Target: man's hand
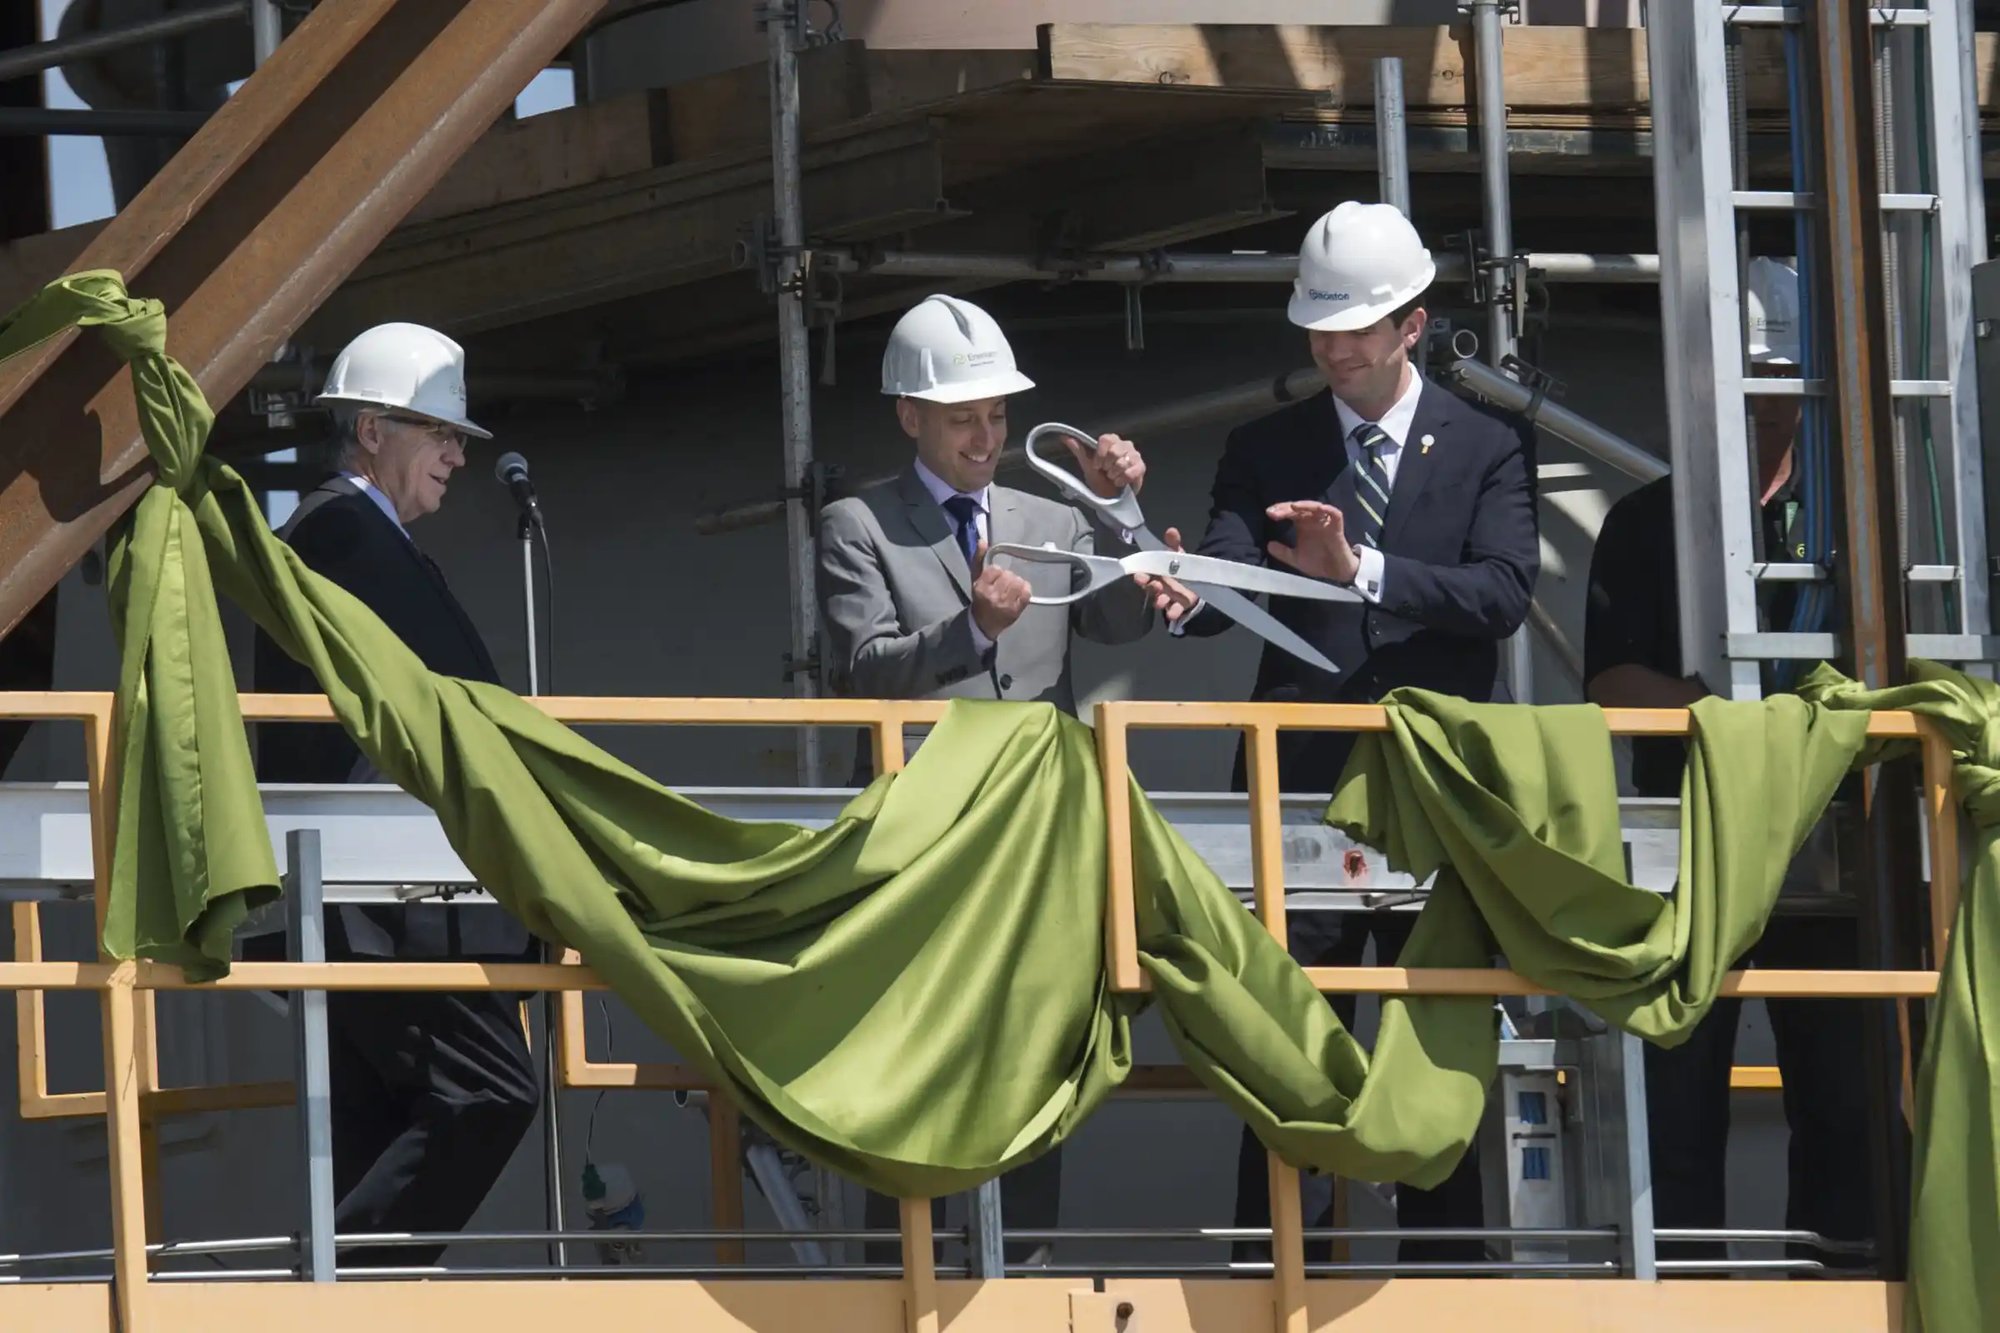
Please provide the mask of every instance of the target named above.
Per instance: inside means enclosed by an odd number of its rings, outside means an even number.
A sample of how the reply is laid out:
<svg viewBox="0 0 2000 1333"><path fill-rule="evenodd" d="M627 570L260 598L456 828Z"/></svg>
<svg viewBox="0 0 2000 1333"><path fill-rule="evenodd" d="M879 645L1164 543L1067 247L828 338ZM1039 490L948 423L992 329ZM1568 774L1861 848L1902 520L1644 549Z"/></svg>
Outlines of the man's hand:
<svg viewBox="0 0 2000 1333"><path fill-rule="evenodd" d="M1011 571L988 565L986 561L987 544L983 539L977 547L973 569L975 576L971 591L971 614L980 631L990 640L995 640L1018 620L1029 605L1032 588L1025 578Z"/></svg>
<svg viewBox="0 0 2000 1333"><path fill-rule="evenodd" d="M1127 485L1135 495L1141 490L1147 467L1136 446L1116 435L1099 436L1095 450L1088 449L1074 439L1065 437L1064 442L1077 462L1080 474L1096 494L1107 499L1116 498Z"/></svg>
<svg viewBox="0 0 2000 1333"><path fill-rule="evenodd" d="M1132 576L1147 592L1154 608L1160 611L1170 626L1191 612L1199 602L1199 595L1177 580L1163 576L1136 574ZM1179 551L1184 550L1179 530L1169 527L1161 538L1168 550Z"/></svg>
<svg viewBox="0 0 2000 1333"><path fill-rule="evenodd" d="M1268 507L1267 516L1274 522L1290 521L1294 524L1296 545L1289 546L1273 541L1267 545L1272 557L1303 574L1345 584L1351 583L1359 569L1359 558L1344 532L1344 517L1338 508L1321 502L1302 501L1281 503Z"/></svg>

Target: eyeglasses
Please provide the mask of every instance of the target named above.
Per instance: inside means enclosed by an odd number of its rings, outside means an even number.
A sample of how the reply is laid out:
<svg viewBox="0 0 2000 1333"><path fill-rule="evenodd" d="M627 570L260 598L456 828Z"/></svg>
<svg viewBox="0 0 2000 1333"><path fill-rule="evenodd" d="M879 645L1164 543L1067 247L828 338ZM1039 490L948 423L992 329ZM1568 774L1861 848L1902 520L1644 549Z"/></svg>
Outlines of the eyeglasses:
<svg viewBox="0 0 2000 1333"><path fill-rule="evenodd" d="M443 444L464 447L466 437L463 431L447 424L426 419L387 414L382 414L384 419L426 435Z"/></svg>

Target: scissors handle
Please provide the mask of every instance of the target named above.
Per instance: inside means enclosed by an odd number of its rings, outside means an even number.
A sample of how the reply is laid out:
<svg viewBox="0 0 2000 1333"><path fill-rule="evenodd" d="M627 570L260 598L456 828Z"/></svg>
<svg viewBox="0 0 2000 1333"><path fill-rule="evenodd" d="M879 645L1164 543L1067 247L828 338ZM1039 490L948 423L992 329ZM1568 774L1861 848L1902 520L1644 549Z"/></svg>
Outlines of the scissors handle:
<svg viewBox="0 0 2000 1333"><path fill-rule="evenodd" d="M1088 582L1063 595L1032 595L1029 600L1033 605L1066 605L1082 600L1107 584L1126 578L1126 573L1120 561L1054 546L1032 546L1015 543L1001 543L987 547L987 559L1006 557L1029 563L1064 565L1082 569L1088 576Z"/></svg>
<svg viewBox="0 0 2000 1333"><path fill-rule="evenodd" d="M1047 436L1061 436L1076 440L1088 450L1097 449L1097 438L1077 428L1059 423L1045 423L1032 429L1024 442L1024 450L1029 463L1077 501L1098 511L1121 527L1134 532L1145 527L1144 515L1130 486L1123 488L1118 496L1107 498L1099 495L1070 469L1040 452L1036 446Z"/></svg>

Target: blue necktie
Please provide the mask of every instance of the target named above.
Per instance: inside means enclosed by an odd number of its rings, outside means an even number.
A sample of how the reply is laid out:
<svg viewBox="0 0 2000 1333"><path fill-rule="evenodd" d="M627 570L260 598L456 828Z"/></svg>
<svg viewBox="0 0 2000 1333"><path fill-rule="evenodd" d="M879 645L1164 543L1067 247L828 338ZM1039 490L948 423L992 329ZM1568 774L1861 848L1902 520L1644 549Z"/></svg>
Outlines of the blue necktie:
<svg viewBox="0 0 2000 1333"><path fill-rule="evenodd" d="M968 495L953 495L943 501L943 507L953 520L957 539L966 560L969 570L973 567L980 539L977 520L982 511L979 501Z"/></svg>
<svg viewBox="0 0 2000 1333"><path fill-rule="evenodd" d="M1383 523L1389 504L1390 482L1383 451L1393 442L1377 424L1365 423L1354 430L1354 437L1363 451L1363 464L1357 476L1357 499L1362 509L1361 520L1354 528L1357 544L1379 549Z"/></svg>

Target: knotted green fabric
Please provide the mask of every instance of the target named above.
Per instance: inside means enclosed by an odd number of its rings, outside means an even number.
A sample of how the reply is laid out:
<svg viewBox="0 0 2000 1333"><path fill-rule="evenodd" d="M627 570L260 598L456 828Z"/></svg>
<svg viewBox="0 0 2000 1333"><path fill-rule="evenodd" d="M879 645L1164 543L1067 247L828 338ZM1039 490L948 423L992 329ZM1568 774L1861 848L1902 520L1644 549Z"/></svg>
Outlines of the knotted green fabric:
<svg viewBox="0 0 2000 1333"><path fill-rule="evenodd" d="M162 476L120 543L112 589L125 657L118 700L119 828L105 945L116 956L161 958L212 974L227 967L229 928L276 880L212 593L224 591L317 676L342 724L383 772L433 808L452 847L499 900L545 939L575 948L638 1014L781 1141L883 1192L922 1197L966 1188L1059 1143L1126 1074L1134 998L1109 993L1101 949L1106 825L1089 731L1049 707L958 702L902 775L879 779L823 831L722 820L649 780L501 688L433 675L358 600L310 571L271 532L243 480L201 452L210 418L195 387L164 354L159 307L127 298L115 273L66 278L0 327L0 358L81 321L105 327L132 364L147 440ZM1393 734L1365 739L1331 815L1420 875L1448 864L1402 962L1482 966L1498 944L1520 969L1654 1040L1676 1040L1704 1011L1722 971L1761 928L1787 859L1859 746L1860 721L1787 701L1697 708L1702 730L1686 793L1683 890L1671 904L1622 883L1609 740L1597 710L1499 708L1410 693L1391 699ZM1436 1184L1473 1135L1495 1060L1491 1005L1467 998L1390 999L1371 1059L1299 971L1135 789L1136 889L1142 959L1187 1064L1291 1162L1350 1177Z"/></svg>
<svg viewBox="0 0 2000 1333"><path fill-rule="evenodd" d="M1953 750L1955 792L1977 834L1929 1022L1915 1087L1909 1279L1905 1291L1904 1326L1908 1333L1944 1333L1992 1327L2000 1301L2000 1074L2000 862L2000 687L1933 663L1913 660L1909 685L1869 692L1829 667L1820 667L1801 685L1801 694L1829 708L1863 711L1910 710L1937 725ZM1884 741L1871 744L1862 763L1914 748L1913 741Z"/></svg>

